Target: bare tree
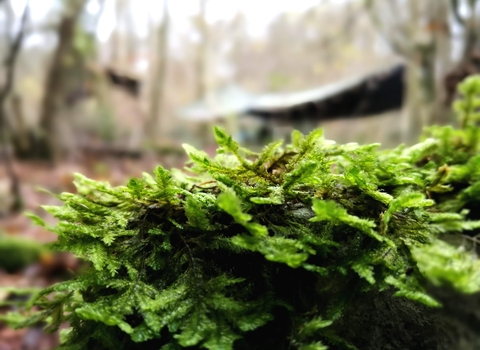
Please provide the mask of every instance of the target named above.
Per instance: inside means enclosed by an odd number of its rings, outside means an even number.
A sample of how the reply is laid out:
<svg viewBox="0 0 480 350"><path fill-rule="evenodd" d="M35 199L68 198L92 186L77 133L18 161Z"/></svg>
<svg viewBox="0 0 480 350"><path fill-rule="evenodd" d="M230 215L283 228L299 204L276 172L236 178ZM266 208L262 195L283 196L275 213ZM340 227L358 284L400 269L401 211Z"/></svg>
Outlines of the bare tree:
<svg viewBox="0 0 480 350"><path fill-rule="evenodd" d="M197 57L196 62L196 75L197 85L196 94L198 98L204 98L207 92L207 70L209 47L209 33L208 26L206 18L206 12L208 0L200 0L200 11L196 20L196 26L200 37L198 45Z"/></svg>
<svg viewBox="0 0 480 350"><path fill-rule="evenodd" d="M156 61L152 68L154 69L153 76L153 84L151 92L150 101L149 122L147 123L150 139L153 141L158 134L162 110L164 102L166 77L168 58L168 46L169 24L170 22L168 8L168 0L164 0L163 15L162 22L161 22L157 36L156 55Z"/></svg>
<svg viewBox="0 0 480 350"><path fill-rule="evenodd" d="M138 44L138 38L135 32L135 24L131 8L133 3L129 0L115 0L115 27L111 36L110 61L115 67L123 69L129 65L137 52Z"/></svg>
<svg viewBox="0 0 480 350"><path fill-rule="evenodd" d="M5 164L6 170L11 182L11 192L14 199L12 205L11 210L16 211L20 210L22 206L22 199L20 191L20 185L18 177L13 167L13 163L7 148L7 136L6 113L6 102L13 88L15 72L15 65L25 34L25 29L29 11L29 5L27 3L22 16L20 28L14 39L11 42L4 64L6 75L5 83L0 89L0 137L1 155Z"/></svg>
<svg viewBox="0 0 480 350"><path fill-rule="evenodd" d="M426 124L445 122L445 113L441 110L440 105L442 91L437 87L441 85L440 81L451 67L450 48L452 34L449 21L451 10L449 0L428 0L424 1L410 0L401 0L381 1L369 0L366 5L373 21L393 51L405 58L407 69L406 85L407 93L404 123L404 137L406 141L416 140L419 133Z"/></svg>
<svg viewBox="0 0 480 350"><path fill-rule="evenodd" d="M59 154L56 142L58 135L58 131L56 127L57 118L65 102L64 88L65 80L64 69L65 71L65 62L72 48L76 24L86 2L86 0L71 0L68 3L65 13L57 29L58 39L58 44L53 57L47 76L44 96L41 109L40 122L41 134L39 143L44 150L45 158L53 162Z"/></svg>
<svg viewBox="0 0 480 350"><path fill-rule="evenodd" d="M467 0L466 2L457 0L451 0L451 4L452 12L457 24L461 25L464 31L464 41L462 57L462 61L468 58L468 57L478 42L479 36L479 24L477 18L477 10L478 0ZM460 7L465 6L467 10L462 12Z"/></svg>
<svg viewBox="0 0 480 350"><path fill-rule="evenodd" d="M110 62L115 65L119 65L122 59L122 40L123 22L126 6L127 8L127 0L115 0L115 28L113 32L111 37L110 58Z"/></svg>

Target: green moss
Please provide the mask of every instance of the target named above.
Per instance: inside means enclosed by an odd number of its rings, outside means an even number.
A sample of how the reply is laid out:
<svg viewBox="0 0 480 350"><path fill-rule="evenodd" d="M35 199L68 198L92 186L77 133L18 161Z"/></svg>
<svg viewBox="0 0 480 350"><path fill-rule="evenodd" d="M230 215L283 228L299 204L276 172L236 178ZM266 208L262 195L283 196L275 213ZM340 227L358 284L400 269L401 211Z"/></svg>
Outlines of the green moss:
<svg viewBox="0 0 480 350"><path fill-rule="evenodd" d="M46 253L47 249L42 245L34 241L6 235L0 233L0 268L10 273L18 271L39 260L42 253Z"/></svg>
<svg viewBox="0 0 480 350"><path fill-rule="evenodd" d="M24 327L44 319L54 331L65 320L72 326L63 336L63 349L177 349L187 347L213 349L297 349L356 348L355 339L337 327L349 327L348 318L343 317L365 295L382 295L393 290L395 295L433 308L441 304L425 291L425 281L449 286L463 293L473 293L480 290L476 261L468 249L474 246L480 219L474 209L480 204L480 160L476 109L480 104L480 78L469 78L459 87L464 97L455 107L463 125L462 129L434 127L426 131L423 141L412 147L401 146L394 150L380 151L377 145L336 144L324 139L319 129L306 136L294 131L291 144L282 147L281 142L270 144L259 154L244 149L220 128L214 128L219 148L215 157L185 145L190 160L185 171L168 171L159 166L153 174L130 180L126 186L115 187L76 175L77 195L64 193L59 196L64 206L44 208L61 221L53 230L58 236L56 247L91 262L91 269L75 279L55 285L34 296L27 306L40 306L41 310L33 314L5 316L12 326ZM466 242L461 247L452 243L452 237L459 237Z"/></svg>

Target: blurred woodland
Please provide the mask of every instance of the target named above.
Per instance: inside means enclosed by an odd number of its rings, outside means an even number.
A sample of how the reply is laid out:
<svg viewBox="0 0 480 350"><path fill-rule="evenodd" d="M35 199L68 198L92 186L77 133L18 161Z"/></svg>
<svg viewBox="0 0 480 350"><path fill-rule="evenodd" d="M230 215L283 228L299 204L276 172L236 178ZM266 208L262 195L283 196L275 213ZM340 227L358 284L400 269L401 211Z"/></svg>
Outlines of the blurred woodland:
<svg viewBox="0 0 480 350"><path fill-rule="evenodd" d="M181 143L188 143L214 153L213 125L222 125L236 138L251 147L260 148L269 140L287 135L295 127L307 132L315 127L324 127L327 138L342 142L380 142L386 146L415 142L426 125L452 123L450 109L456 93L456 84L466 76L480 71L480 0L369 0L265 1L200 0L0 0L0 254L9 237L19 236L42 242L56 239L43 229L35 227L22 214L25 210L44 215L38 205L56 203L56 198L37 190L38 186L54 193L74 190L72 173L77 172L118 185L160 164L166 167L181 167L185 159ZM18 285L47 284L54 271L71 271L76 265L70 257L44 254L9 273L0 264L0 285ZM357 92L375 89L385 71L395 66L401 67L401 93L381 87L374 104L390 99L401 101L392 108L378 108L382 112L356 114L340 107L363 103ZM42 338L39 334L11 331L0 326L0 349L50 349L55 338ZM226 103L237 108L210 108L224 104L215 97L227 89L231 92ZM247 105L253 95L263 108L260 113ZM352 77L368 77L373 73L380 78L352 81ZM238 102L241 96L250 97L242 104ZM304 118L297 122L299 110ZM185 107L191 112L185 118Z"/></svg>

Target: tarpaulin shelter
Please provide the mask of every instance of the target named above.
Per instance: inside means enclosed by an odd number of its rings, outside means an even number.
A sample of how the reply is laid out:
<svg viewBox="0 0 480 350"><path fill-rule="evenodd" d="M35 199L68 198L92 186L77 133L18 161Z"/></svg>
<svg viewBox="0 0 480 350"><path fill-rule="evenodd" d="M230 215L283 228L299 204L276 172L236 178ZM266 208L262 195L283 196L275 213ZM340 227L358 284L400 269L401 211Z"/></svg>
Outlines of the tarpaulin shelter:
<svg viewBox="0 0 480 350"><path fill-rule="evenodd" d="M366 117L401 109L404 98L404 76L405 68L403 64L397 64L382 69L352 77L312 89L289 93L270 93L254 95L233 84L220 89L205 98L180 109L178 113L180 118L194 122L218 122L230 116L248 116L256 118L263 122L261 134L263 139L267 138L275 126L282 125L289 125L294 128L307 132L323 121L339 119Z"/></svg>

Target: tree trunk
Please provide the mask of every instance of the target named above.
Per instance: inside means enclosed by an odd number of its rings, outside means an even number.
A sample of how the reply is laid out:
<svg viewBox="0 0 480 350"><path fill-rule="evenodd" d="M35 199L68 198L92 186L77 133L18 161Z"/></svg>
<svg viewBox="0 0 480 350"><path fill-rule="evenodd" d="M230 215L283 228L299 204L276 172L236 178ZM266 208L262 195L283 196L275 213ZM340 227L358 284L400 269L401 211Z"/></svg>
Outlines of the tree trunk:
<svg viewBox="0 0 480 350"><path fill-rule="evenodd" d="M17 58L22 45L25 33L25 29L29 12L28 3L24 10L21 20L20 28L14 38L9 42L9 46L6 57L4 58L5 78L5 83L0 89L0 156L5 166L7 175L10 180L10 189L13 200L10 209L13 213L19 211L23 206L23 202L20 190L20 181L14 168L13 161L8 149L8 129L6 111L6 102L13 88L15 80L15 69ZM12 23L14 21L9 21L7 13L7 22ZM6 32L9 33L10 29Z"/></svg>
<svg viewBox="0 0 480 350"><path fill-rule="evenodd" d="M125 70L129 70L129 68L135 59L138 46L138 38L136 35L134 26L135 26L133 15L130 8L131 2L128 0L115 0L115 27L111 37L110 58L109 63L112 64L115 69Z"/></svg>
<svg viewBox="0 0 480 350"><path fill-rule="evenodd" d="M45 87L45 93L42 103L40 119L40 132L38 146L42 150L41 154L45 160L54 161L60 154L60 145L57 144L58 136L56 126L58 114L64 106L65 100L64 88L65 78L64 74L65 68L65 62L71 52L75 31L76 23L86 1L84 0L76 0L68 3L71 5L69 13L63 17L57 31L58 35L58 44L53 57L50 68L48 72Z"/></svg>
<svg viewBox="0 0 480 350"><path fill-rule="evenodd" d="M447 91L444 84L445 78L452 69L454 65L451 55L452 50L450 18L452 10L450 1L446 0L435 2L436 7L434 14L434 20L436 24L434 32L434 36L436 52L435 91L435 100L432 115L431 123L443 125L451 123L451 107L445 104L447 97Z"/></svg>
<svg viewBox="0 0 480 350"><path fill-rule="evenodd" d="M138 46L139 42L137 34L135 30L135 25L134 18L133 14L129 8L129 4L128 1L125 5L126 12L124 20L125 24L124 42L125 44L124 53L126 61L127 66L135 64L135 62L138 50Z"/></svg>
<svg viewBox="0 0 480 350"><path fill-rule="evenodd" d="M200 36L200 40L198 46L198 50L196 64L197 83L196 94L198 99L205 98L207 91L207 79L206 74L207 60L209 41L208 28L206 18L206 9L208 0L200 0L200 11L197 25L199 32Z"/></svg>
<svg viewBox="0 0 480 350"><path fill-rule="evenodd" d="M123 39L122 37L123 33L123 22L125 10L126 4L127 6L126 0L115 0L115 27L111 37L110 63L114 65L117 69L119 67L124 57L123 52L124 54Z"/></svg>
<svg viewBox="0 0 480 350"><path fill-rule="evenodd" d="M476 7L478 0L471 0L467 1L468 13L467 18L461 19L464 31L464 47L463 51L462 60L463 61L467 60L470 56L474 48L478 41L478 31L477 14ZM458 4L455 10L458 17L459 7Z"/></svg>
<svg viewBox="0 0 480 350"><path fill-rule="evenodd" d="M432 123L443 124L448 120L448 111L442 103L444 99L443 83L446 73L450 68L452 64L450 56L451 50L451 38L449 24L449 19L452 9L451 0L409 0L400 4L400 1L391 0L384 2L378 0L369 2L369 10L373 21L392 48L406 59L407 71L405 78L406 98L404 104L404 113L402 131L404 141L409 143L416 142L424 127ZM408 14L403 22L395 23L385 22L383 14L379 9L379 5L389 4L389 14L394 14L403 8ZM398 17L394 16L385 20L394 20Z"/></svg>
<svg viewBox="0 0 480 350"><path fill-rule="evenodd" d="M156 61L154 65L153 82L151 93L149 117L148 123L147 123L150 140L154 143L159 131L159 126L161 126L161 115L164 103L166 77L168 58L168 45L169 25L168 0L164 0L163 18L159 30L157 38L156 57Z"/></svg>
<svg viewBox="0 0 480 350"><path fill-rule="evenodd" d="M11 103L12 123L10 123L11 137L11 141L14 151L15 156L20 159L26 158L30 153L33 146L31 142L31 138L30 133L28 128L25 124L25 118L23 108L23 101L21 96L17 93L12 93Z"/></svg>

